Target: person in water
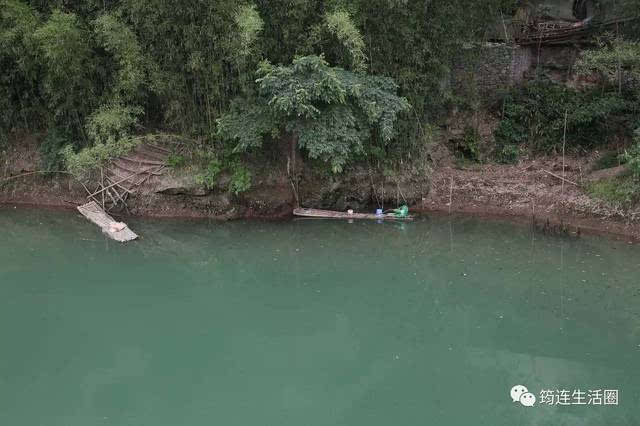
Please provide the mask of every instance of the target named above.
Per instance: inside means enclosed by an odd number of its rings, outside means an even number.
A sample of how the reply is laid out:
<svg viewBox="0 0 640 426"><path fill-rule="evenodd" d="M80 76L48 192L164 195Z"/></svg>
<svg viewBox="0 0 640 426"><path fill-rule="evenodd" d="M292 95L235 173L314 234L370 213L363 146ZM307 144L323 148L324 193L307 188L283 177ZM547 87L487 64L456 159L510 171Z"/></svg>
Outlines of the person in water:
<svg viewBox="0 0 640 426"><path fill-rule="evenodd" d="M408 216L409 210L408 206L404 205L401 206L401 207L394 209L391 211L393 215L394 215L397 217L401 217L403 218Z"/></svg>

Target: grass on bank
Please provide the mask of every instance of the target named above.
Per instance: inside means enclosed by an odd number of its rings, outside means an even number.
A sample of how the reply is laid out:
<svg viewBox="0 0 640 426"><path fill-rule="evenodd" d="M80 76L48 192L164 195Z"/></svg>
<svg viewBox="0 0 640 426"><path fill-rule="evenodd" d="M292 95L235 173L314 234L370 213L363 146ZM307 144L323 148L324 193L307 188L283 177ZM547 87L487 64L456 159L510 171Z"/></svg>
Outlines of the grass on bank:
<svg viewBox="0 0 640 426"><path fill-rule="evenodd" d="M589 196L606 204L612 206L624 208L628 208L638 203L640 199L640 185L634 177L629 173L617 177L607 178L591 183L586 186L586 190Z"/></svg>

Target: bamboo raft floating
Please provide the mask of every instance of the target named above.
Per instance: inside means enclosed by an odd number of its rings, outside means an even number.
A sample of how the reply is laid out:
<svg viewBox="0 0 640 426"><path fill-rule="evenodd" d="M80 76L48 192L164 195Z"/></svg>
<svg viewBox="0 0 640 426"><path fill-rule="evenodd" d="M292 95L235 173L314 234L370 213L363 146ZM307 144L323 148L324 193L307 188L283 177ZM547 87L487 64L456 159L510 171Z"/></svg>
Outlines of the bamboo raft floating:
<svg viewBox="0 0 640 426"><path fill-rule="evenodd" d="M103 233L113 240L120 242L126 242L134 240L138 238L138 235L131 231L126 224L116 221L101 208L94 200L88 203L77 207L78 211L86 218L100 227Z"/></svg>
<svg viewBox="0 0 640 426"><path fill-rule="evenodd" d="M344 219L358 219L381 220L395 220L402 221L413 220L413 216L402 217L398 217L392 214L385 214L381 215L361 213L353 213L324 210L300 208L296 208L292 213L296 216L312 218L321 218Z"/></svg>

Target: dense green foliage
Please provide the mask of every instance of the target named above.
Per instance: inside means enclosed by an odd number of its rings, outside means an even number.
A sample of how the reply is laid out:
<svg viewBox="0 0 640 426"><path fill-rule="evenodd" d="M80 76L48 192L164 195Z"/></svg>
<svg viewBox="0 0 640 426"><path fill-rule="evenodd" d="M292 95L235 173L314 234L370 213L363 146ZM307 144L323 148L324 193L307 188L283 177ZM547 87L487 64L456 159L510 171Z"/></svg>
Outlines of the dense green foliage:
<svg viewBox="0 0 640 426"><path fill-rule="evenodd" d="M607 85L617 87L619 99L625 96L632 99L632 110L627 122L627 129L635 129L633 136L633 146L625 152L621 159L627 164L637 187L640 182L640 42L607 35L601 41L597 48L585 52L582 59L578 64L578 71L582 73L597 72Z"/></svg>
<svg viewBox="0 0 640 426"><path fill-rule="evenodd" d="M295 58L291 66L274 66L268 62L261 62L257 74L258 96L219 119L219 129L222 136L237 141L236 151L260 146L265 136L279 138L286 135L294 139L311 157L327 161L335 173L341 171L350 156L364 153L364 144L379 142L386 145L395 134L394 124L399 113L407 110L410 106L405 99L395 95L396 85L391 79L346 71L340 68L332 68L322 57L308 56Z"/></svg>
<svg viewBox="0 0 640 426"><path fill-rule="evenodd" d="M504 99L503 108L503 117L496 132L496 156L503 161L513 160L513 153L516 147L525 147L535 153L561 152L565 136L565 116L566 118L566 148L573 151L607 144L614 137L622 133L628 136L633 122L637 116L638 99L631 92L621 95L612 87L596 88L588 90L578 90L550 81L538 80L524 85L511 91Z"/></svg>
<svg viewBox="0 0 640 426"><path fill-rule="evenodd" d="M446 81L451 62L466 41L480 39L503 8L511 8L513 1L438 0L426 2L383 0L313 0L231 1L188 0L177 4L163 0L93 0L81 1L0 0L0 64L3 70L0 80L0 140L19 130L49 134L42 150L50 166L59 162L59 149L68 144L74 152L98 144L113 146L146 128L175 132L216 143L217 119L230 111L238 111L240 98L250 103L259 98L254 73L263 59L283 67L291 66L296 57L324 57L329 67L354 73L348 78L361 80L371 95L376 89L371 84L382 84L381 91L386 92L393 79L398 85L399 95L406 97L414 108L398 116L395 149L386 152L399 158L410 153L425 137L419 130L419 122L439 116L453 97ZM338 155L338 145L360 146L365 143L363 134L355 138L355 122L362 123L360 115L342 119L337 109L319 116L325 125L340 118L343 127L338 130L342 142L323 148L301 135L300 145L320 156L326 151L338 169L346 157L346 152ZM371 144L388 137L388 124L383 116L371 132Z"/></svg>
<svg viewBox="0 0 640 426"><path fill-rule="evenodd" d="M447 0L413 1L387 0L186 0L177 4L163 0L88 0L82 1L0 0L0 143L19 131L43 134L40 150L45 168L52 170L65 166L80 172L130 148L137 135L164 130L198 139L215 160L201 162L198 174L206 187L224 170L235 176L236 188L245 188L250 178L237 163L244 152L264 144L278 150L281 142L294 141L309 157L323 160L336 172L351 160L367 157L401 163L429 143L429 129L453 106L477 111L483 99L472 87L463 96L454 96L451 73L454 62L469 53L468 43L486 41L495 30L495 24L516 11L514 0ZM522 152L558 152L564 136L564 116L567 111L567 147L579 149L605 144L613 137L628 138L638 123L640 44L625 40L638 40L638 23L628 22L586 54L576 68L581 72L602 75L604 83L590 90L577 90L540 80L508 93L500 110L502 120L496 135L494 157L503 162L514 162ZM486 155L478 151L478 134L475 128L466 132L460 149L475 160ZM631 16L639 10L640 0L619 0L611 13Z"/></svg>
<svg viewBox="0 0 640 426"><path fill-rule="evenodd" d="M640 183L640 128L636 130L634 140L634 145L627 151L623 154L622 159L625 161L633 176Z"/></svg>

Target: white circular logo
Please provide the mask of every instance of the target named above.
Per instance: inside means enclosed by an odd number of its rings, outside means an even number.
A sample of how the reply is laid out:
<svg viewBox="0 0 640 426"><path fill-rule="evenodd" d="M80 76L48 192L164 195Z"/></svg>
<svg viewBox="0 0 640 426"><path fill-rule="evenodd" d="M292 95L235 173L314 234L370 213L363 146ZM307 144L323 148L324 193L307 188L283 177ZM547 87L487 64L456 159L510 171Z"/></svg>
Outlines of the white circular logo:
<svg viewBox="0 0 640 426"><path fill-rule="evenodd" d="M531 393L524 393L520 398L520 403L525 406L527 407L531 407L535 404L536 400L536 396Z"/></svg>
<svg viewBox="0 0 640 426"><path fill-rule="evenodd" d="M536 401L536 398L534 394L530 393L526 386L520 385L516 385L511 388L510 395L513 402L520 402L524 406L530 407L534 405Z"/></svg>
<svg viewBox="0 0 640 426"><path fill-rule="evenodd" d="M510 395L513 401L514 402L518 402L523 394L528 393L528 389L525 386L521 385L516 385L511 388Z"/></svg>

